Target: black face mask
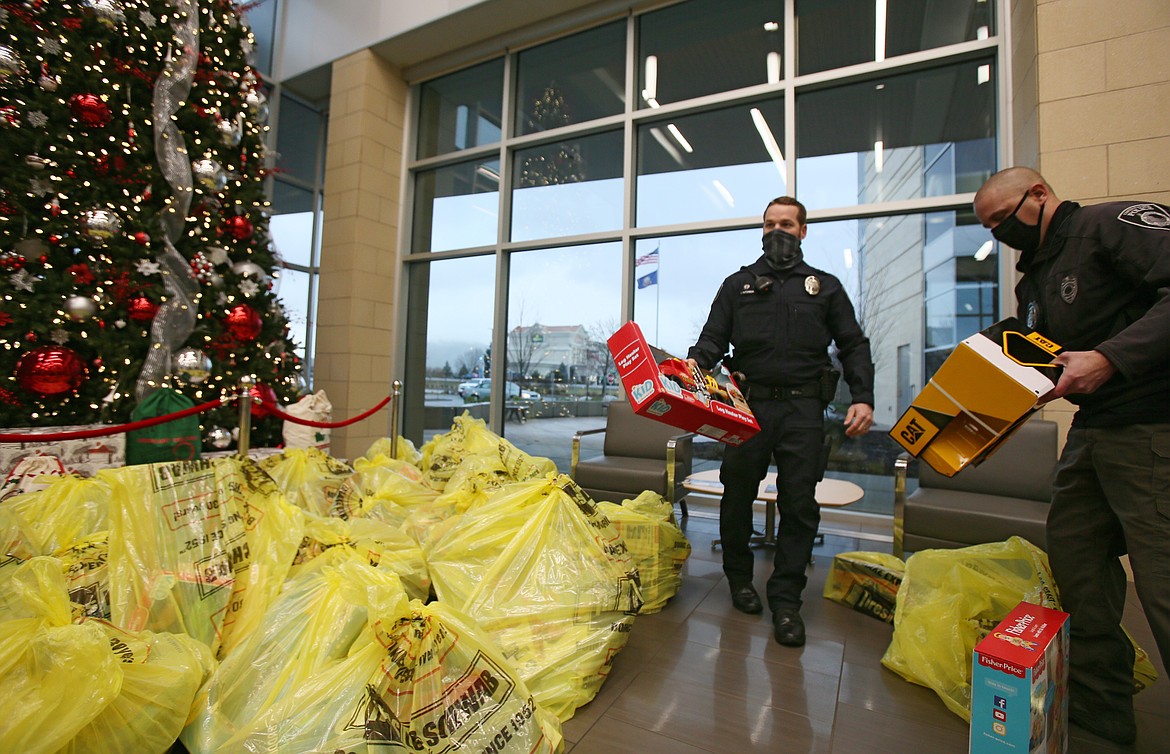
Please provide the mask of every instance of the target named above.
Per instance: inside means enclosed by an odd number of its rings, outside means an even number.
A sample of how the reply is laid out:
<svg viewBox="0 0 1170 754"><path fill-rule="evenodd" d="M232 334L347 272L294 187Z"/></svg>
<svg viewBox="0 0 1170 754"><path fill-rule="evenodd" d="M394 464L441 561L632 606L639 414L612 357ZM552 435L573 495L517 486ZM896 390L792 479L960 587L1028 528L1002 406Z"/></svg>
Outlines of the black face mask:
<svg viewBox="0 0 1170 754"><path fill-rule="evenodd" d="M764 234L762 238L762 247L767 264L776 272L784 272L792 269L803 260L799 237L778 229Z"/></svg>
<svg viewBox="0 0 1170 754"><path fill-rule="evenodd" d="M1019 220L1017 213L1029 195L1027 191L1011 214L992 229L991 233L999 242L1025 253L1035 252L1041 244L1041 224L1045 208L1045 204L1041 204L1040 213L1037 223L1033 225L1026 224Z"/></svg>

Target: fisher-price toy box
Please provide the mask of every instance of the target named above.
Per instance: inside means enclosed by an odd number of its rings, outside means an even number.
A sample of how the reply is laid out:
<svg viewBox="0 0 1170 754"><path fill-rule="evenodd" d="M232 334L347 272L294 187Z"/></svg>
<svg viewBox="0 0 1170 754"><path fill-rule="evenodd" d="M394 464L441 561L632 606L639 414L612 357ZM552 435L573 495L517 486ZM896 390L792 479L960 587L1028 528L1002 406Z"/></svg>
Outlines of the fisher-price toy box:
<svg viewBox="0 0 1170 754"><path fill-rule="evenodd" d="M889 432L890 436L911 454L945 476L952 476L968 465L977 464L989 456L1047 399L1059 376L1052 362L1060 347L1014 318L1008 318L963 340L948 357Z"/></svg>
<svg viewBox="0 0 1170 754"><path fill-rule="evenodd" d="M973 656L970 754L1002 754L1009 751L1024 754L1063 754L1067 750L1069 618L1067 613L1022 601L992 632L976 645Z"/></svg>
<svg viewBox="0 0 1170 754"><path fill-rule="evenodd" d="M622 326L608 340L608 346L632 407L637 414L735 446L739 445L758 432L759 427L742 393L724 368L711 372L700 369L691 370L685 361L648 344L637 324L631 321Z"/></svg>

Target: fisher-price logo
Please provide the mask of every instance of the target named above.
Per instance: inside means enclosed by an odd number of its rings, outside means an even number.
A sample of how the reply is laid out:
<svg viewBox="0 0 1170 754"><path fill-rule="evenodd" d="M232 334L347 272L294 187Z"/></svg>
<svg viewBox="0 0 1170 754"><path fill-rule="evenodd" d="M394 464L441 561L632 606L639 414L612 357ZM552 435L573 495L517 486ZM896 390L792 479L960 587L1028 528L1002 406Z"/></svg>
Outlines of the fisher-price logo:
<svg viewBox="0 0 1170 754"><path fill-rule="evenodd" d="M630 389L630 394L635 403L640 404L654 393L654 387L652 381L648 379L634 386Z"/></svg>

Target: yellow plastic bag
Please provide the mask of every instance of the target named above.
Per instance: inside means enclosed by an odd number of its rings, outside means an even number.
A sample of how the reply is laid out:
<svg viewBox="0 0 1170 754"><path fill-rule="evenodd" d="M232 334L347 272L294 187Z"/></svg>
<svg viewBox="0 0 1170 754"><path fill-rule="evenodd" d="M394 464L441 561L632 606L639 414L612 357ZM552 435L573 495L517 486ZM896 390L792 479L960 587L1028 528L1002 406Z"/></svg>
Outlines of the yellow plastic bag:
<svg viewBox="0 0 1170 754"><path fill-rule="evenodd" d="M400 460L419 467L422 459L422 454L413 444L411 440L398 435L396 449L392 444L389 437L380 438L374 441L364 455L364 459L373 459L380 455Z"/></svg>
<svg viewBox="0 0 1170 754"><path fill-rule="evenodd" d="M305 537L298 551L290 576L319 567L328 560L318 562L318 556L334 548L343 547L371 566L391 571L400 578L408 596L425 600L430 594L430 580L429 571L418 543L396 526L376 519L356 518L348 520L306 514Z"/></svg>
<svg viewBox="0 0 1170 754"><path fill-rule="evenodd" d="M391 572L371 567L356 553L344 547L334 547L316 558L317 567L290 579L257 628L220 665L197 701L190 725L183 731L182 740L192 754L231 750L224 743L250 729L254 719L263 716L316 675L334 668L343 662L366 627L372 605L381 615L400 616L407 613L408 601L398 577ZM360 686L368 674L338 680ZM287 751L306 751L310 749L291 748ZM291 708L285 708L289 714L298 714Z"/></svg>
<svg viewBox="0 0 1170 754"><path fill-rule="evenodd" d="M520 450L508 441L491 432L483 420L473 418L466 411L455 419L452 428L449 432L435 436L425 444L421 451L422 458L419 464L423 471L425 483L436 489L445 490L449 481L464 460L477 455L492 457L498 460L503 476L512 481L520 481L540 477L556 472L556 466L550 459L532 456Z"/></svg>
<svg viewBox="0 0 1170 754"><path fill-rule="evenodd" d="M176 738L188 714L194 695L214 663L207 648L188 637L149 633L127 634L104 622L86 620L73 625L61 563L54 558L36 557L21 565L7 582L0 608L0 686L6 691L0 698L0 751L136 753L146 751L165 751Z"/></svg>
<svg viewBox="0 0 1170 754"><path fill-rule="evenodd" d="M673 506L660 495L651 491L645 491L635 499L623 501L621 505L608 502L597 502L598 511L609 519L630 550L631 558L639 573L643 604L639 614L648 614L660 611L682 586L681 571L693 548L675 521Z"/></svg>
<svg viewBox="0 0 1170 754"><path fill-rule="evenodd" d="M302 509L321 515L328 515L332 509L340 487L353 473L353 469L316 447L286 449L282 453L268 457L258 462L260 467L270 475L289 502Z"/></svg>
<svg viewBox="0 0 1170 754"><path fill-rule="evenodd" d="M83 478L75 476L40 477L49 484L42 490L13 496L0 505L0 546L3 552L25 559L40 555L48 555L92 534L109 528L108 509L111 488L103 475L92 478Z"/></svg>
<svg viewBox="0 0 1170 754"><path fill-rule="evenodd" d="M370 682L364 718L370 750L447 752L454 750L503 754L554 754L562 749L561 723L538 703L510 664L471 618L440 602L424 605L416 600L409 615L392 625L378 627L379 641L388 648L379 672Z"/></svg>
<svg viewBox="0 0 1170 754"><path fill-rule="evenodd" d="M835 554L823 591L823 597L888 623L893 623L897 594L905 572L905 562L889 553L857 551Z"/></svg>
<svg viewBox="0 0 1170 754"><path fill-rule="evenodd" d="M1046 554L1023 538L1013 537L1006 541L955 549L930 549L917 552L908 559L897 597L892 641L881 661L884 666L910 681L933 689L953 713L970 721L972 655L975 645L1022 600L1059 610L1057 594Z"/></svg>
<svg viewBox="0 0 1170 754"><path fill-rule="evenodd" d="M270 477L250 459L230 458L144 465L103 472L112 483L109 568L111 618L115 625L132 632L146 629L188 634L206 644L222 659L240 637L252 632L281 586L303 536L303 513L287 502Z"/></svg>
<svg viewBox="0 0 1170 754"><path fill-rule="evenodd" d="M642 600L638 574L624 541L593 501L565 475L505 485L484 502L470 508L443 537L424 549L438 599L475 618L520 672L539 703L563 721L598 693L613 659L626 642Z"/></svg>

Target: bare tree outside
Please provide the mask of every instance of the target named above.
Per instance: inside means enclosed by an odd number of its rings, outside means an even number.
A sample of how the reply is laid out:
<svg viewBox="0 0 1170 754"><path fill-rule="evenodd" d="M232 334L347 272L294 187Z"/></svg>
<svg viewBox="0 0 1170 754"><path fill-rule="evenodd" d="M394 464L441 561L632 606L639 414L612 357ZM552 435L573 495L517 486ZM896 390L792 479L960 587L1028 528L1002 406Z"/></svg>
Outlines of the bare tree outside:
<svg viewBox="0 0 1170 754"><path fill-rule="evenodd" d="M525 316L524 305L521 304L517 325L509 331L506 342L507 350L507 372L518 374L521 379L530 379L530 373L538 347L543 342L543 329L539 322L534 322L529 325L525 325Z"/></svg>

